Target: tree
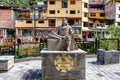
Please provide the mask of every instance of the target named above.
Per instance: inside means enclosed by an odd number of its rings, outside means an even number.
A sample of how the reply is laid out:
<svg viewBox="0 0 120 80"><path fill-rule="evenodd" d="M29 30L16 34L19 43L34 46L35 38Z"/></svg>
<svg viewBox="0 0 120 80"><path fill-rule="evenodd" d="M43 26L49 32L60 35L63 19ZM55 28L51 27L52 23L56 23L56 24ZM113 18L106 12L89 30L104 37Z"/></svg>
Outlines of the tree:
<svg viewBox="0 0 120 80"><path fill-rule="evenodd" d="M120 26L109 26L108 28L110 36L112 37L110 38L120 38Z"/></svg>
<svg viewBox="0 0 120 80"><path fill-rule="evenodd" d="M24 6L22 7L26 6L29 6L30 3L40 2L41 1L45 1L43 0L0 0L0 5L7 6L14 6L12 7L19 6Z"/></svg>

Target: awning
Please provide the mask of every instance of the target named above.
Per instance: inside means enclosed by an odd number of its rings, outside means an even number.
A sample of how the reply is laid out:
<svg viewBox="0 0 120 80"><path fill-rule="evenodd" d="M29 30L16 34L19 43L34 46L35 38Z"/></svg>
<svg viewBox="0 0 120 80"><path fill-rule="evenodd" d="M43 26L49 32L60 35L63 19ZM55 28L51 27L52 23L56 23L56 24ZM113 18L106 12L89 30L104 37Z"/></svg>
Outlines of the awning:
<svg viewBox="0 0 120 80"><path fill-rule="evenodd" d="M79 27L80 29L81 25L77 24L73 24L73 25L70 26L73 27Z"/></svg>
<svg viewBox="0 0 120 80"><path fill-rule="evenodd" d="M0 29L16 29L12 27L3 26L0 26Z"/></svg>
<svg viewBox="0 0 120 80"><path fill-rule="evenodd" d="M87 27L82 27L82 31L92 31Z"/></svg>

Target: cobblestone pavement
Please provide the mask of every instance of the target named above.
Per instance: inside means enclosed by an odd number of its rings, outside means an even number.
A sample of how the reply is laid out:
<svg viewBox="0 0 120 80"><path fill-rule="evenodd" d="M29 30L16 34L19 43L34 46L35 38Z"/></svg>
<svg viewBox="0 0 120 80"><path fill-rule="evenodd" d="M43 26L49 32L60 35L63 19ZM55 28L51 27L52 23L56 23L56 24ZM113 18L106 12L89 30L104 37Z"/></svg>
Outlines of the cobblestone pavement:
<svg viewBox="0 0 120 80"><path fill-rule="evenodd" d="M28 61L16 63L15 62L14 67L12 67L9 71L5 72L0 71L0 80L42 80L40 79L41 75L40 76L41 72L41 60L35 60L31 61ZM100 65L96 63L96 58L87 58L86 61L86 80L120 80L120 63L118 64L104 65Z"/></svg>
<svg viewBox="0 0 120 80"><path fill-rule="evenodd" d="M34 60L32 61L28 61L15 63L13 67L7 72L0 72L0 80L41 80L40 76L41 77L40 73L41 75L41 60Z"/></svg>
<svg viewBox="0 0 120 80"><path fill-rule="evenodd" d="M96 59L97 58L87 58L86 61L86 79L89 80L120 80L120 63L118 64L103 65L101 65L97 64Z"/></svg>

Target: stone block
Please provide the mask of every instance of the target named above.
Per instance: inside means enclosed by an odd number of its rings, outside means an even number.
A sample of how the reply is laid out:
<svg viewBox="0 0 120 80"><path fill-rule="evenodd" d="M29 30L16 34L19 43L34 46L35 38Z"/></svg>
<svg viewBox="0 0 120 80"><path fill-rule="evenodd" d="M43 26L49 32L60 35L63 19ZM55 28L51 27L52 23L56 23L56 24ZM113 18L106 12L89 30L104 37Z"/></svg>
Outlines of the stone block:
<svg viewBox="0 0 120 80"><path fill-rule="evenodd" d="M14 64L14 56L0 56L0 70L9 70Z"/></svg>
<svg viewBox="0 0 120 80"><path fill-rule="evenodd" d="M60 39L62 40L54 39L47 39L47 42L48 50L55 51L56 50L60 51L58 50L63 51L67 50L66 46L67 48L67 44L65 44L64 40ZM56 46L56 44L57 44L57 45Z"/></svg>
<svg viewBox="0 0 120 80"><path fill-rule="evenodd" d="M85 58L85 54L86 52L80 49L72 51L50 51L46 49L44 49L41 51L42 57L42 80L85 80L85 75L86 71L85 73L86 69L85 71L86 67Z"/></svg>
<svg viewBox="0 0 120 80"><path fill-rule="evenodd" d="M112 64L119 63L120 61L120 51L116 50L109 50L107 51L102 49L98 49L97 52L97 62L99 62L101 64Z"/></svg>

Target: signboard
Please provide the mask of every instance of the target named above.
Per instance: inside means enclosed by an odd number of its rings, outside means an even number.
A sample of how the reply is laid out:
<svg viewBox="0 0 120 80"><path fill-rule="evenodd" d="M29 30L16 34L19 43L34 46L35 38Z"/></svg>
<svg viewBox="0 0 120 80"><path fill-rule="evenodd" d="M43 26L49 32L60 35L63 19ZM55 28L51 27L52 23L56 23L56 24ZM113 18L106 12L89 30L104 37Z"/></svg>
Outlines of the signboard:
<svg viewBox="0 0 120 80"><path fill-rule="evenodd" d="M57 70L61 72L66 72L70 70L71 68L72 70L73 64L73 60L71 56L67 54L61 54L57 56L54 62L54 64Z"/></svg>

